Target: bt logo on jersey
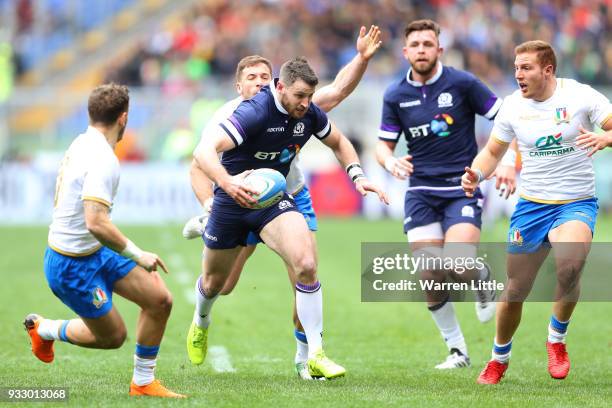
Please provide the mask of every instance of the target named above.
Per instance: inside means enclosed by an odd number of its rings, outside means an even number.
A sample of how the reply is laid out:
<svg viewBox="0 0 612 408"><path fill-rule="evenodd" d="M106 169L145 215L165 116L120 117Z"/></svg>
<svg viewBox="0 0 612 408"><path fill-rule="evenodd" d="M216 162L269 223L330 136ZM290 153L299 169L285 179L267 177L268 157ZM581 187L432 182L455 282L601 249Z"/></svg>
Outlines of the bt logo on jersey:
<svg viewBox="0 0 612 408"><path fill-rule="evenodd" d="M432 133L440 137L445 137L451 135L450 126L454 124L454 120L452 116L446 113L442 113L435 116L433 120L428 124L412 127L408 128L412 138L415 138L430 135L430 129Z"/></svg>
<svg viewBox="0 0 612 408"><path fill-rule="evenodd" d="M298 154L301 148L300 145L293 144L279 152L267 152L259 151L254 154L254 158L261 160L268 160L273 161L277 159L282 163L285 163L289 161L297 154Z"/></svg>

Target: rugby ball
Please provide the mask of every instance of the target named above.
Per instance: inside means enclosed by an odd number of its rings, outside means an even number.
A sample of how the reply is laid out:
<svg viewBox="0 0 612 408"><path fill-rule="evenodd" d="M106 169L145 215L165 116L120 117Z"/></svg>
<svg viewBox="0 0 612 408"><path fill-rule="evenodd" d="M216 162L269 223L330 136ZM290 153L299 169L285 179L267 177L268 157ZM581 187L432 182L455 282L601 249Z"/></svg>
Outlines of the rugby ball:
<svg viewBox="0 0 612 408"><path fill-rule="evenodd" d="M245 177L243 184L259 192L253 196L258 202L251 208L260 209L269 207L279 202L282 198L286 189L286 179L281 173L273 169L265 168L261 168L255 170Z"/></svg>

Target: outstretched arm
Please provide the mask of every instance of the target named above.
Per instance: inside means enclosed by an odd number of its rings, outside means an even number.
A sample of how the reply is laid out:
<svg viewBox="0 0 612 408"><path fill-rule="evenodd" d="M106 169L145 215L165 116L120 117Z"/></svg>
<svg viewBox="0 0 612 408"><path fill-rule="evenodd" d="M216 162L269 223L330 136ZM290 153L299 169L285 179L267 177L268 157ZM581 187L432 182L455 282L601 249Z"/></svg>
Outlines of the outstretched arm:
<svg viewBox="0 0 612 408"><path fill-rule="evenodd" d="M109 207L101 202L88 199L84 199L83 202L86 225L89 232L102 244L126 257L131 259L144 268L149 271L156 271L158 266L167 273L167 267L157 254L144 251L139 248L131 241L112 223L109 213Z"/></svg>
<svg viewBox="0 0 612 408"><path fill-rule="evenodd" d="M344 167L354 183L356 188L364 197L368 191L373 192L377 194L382 203L389 204L387 194L376 185L368 180L362 171L358 156L351 142L332 124L332 128L330 134L322 141L327 147L331 148L339 162Z"/></svg>
<svg viewBox="0 0 612 408"><path fill-rule="evenodd" d="M462 177L462 187L468 197L473 197L475 191L479 183L491 176L504 154L508 150L509 143L502 142L493 136L491 136L486 145L478 154L470 167L466 167L464 175Z"/></svg>
<svg viewBox="0 0 612 408"><path fill-rule="evenodd" d="M370 59L380 47L382 43L380 40L380 30L378 26L371 26L366 35L366 28L362 26L356 43L357 55L344 67L339 71L332 83L316 91L313 97L313 102L326 112L331 110L352 93L360 81L367 68L368 63Z"/></svg>

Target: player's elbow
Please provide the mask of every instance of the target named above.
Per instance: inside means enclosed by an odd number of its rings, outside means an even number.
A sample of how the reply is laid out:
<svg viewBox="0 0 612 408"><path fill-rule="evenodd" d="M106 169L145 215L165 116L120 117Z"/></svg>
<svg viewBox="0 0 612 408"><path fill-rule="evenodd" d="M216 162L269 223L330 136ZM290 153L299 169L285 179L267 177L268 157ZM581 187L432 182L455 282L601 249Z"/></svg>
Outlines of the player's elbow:
<svg viewBox="0 0 612 408"><path fill-rule="evenodd" d="M86 226L87 230L93 235L97 237L101 235L105 228L105 221L100 216L93 214L86 214L85 218Z"/></svg>

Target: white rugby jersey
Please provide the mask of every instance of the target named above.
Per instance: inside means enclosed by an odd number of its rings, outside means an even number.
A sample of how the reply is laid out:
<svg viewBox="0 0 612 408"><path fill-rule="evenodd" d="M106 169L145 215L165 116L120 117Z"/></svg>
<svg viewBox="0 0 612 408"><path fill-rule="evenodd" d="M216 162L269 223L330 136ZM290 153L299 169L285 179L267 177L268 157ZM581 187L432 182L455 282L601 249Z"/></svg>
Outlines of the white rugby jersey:
<svg viewBox="0 0 612 408"><path fill-rule="evenodd" d="M243 100L244 99L240 96L227 102L222 106L216 110L212 117L208 122L201 134L201 138L195 150L197 152L200 148L206 135L216 131L218 124L229 118ZM303 173L299 166L299 154L296 155L291 163L289 173L287 174L286 181L287 191L291 194L297 193L298 191L302 189L305 183L305 178Z"/></svg>
<svg viewBox="0 0 612 408"><path fill-rule="evenodd" d="M102 246L97 239L88 231L85 221L83 199L91 200L100 202L111 208L117 189L119 181L119 162L113 150L102 133L90 125L85 133L79 135L72 143L65 154L58 173L53 214L53 218L48 237L49 246L55 250L66 255L75 256L85 256L94 252Z"/></svg>
<svg viewBox="0 0 612 408"><path fill-rule="evenodd" d="M492 135L499 142L510 143L516 136L522 161L520 193L523 198L536 202L549 203L562 203L595 196L595 186L592 159L587 156L587 151L576 146L576 139L579 134L579 126L592 132L594 125L601 126L612 117L612 106L606 97L589 86L570 79L557 78L557 85L554 93L548 100L540 102L530 99L524 98L518 90L506 98L495 120Z"/></svg>

